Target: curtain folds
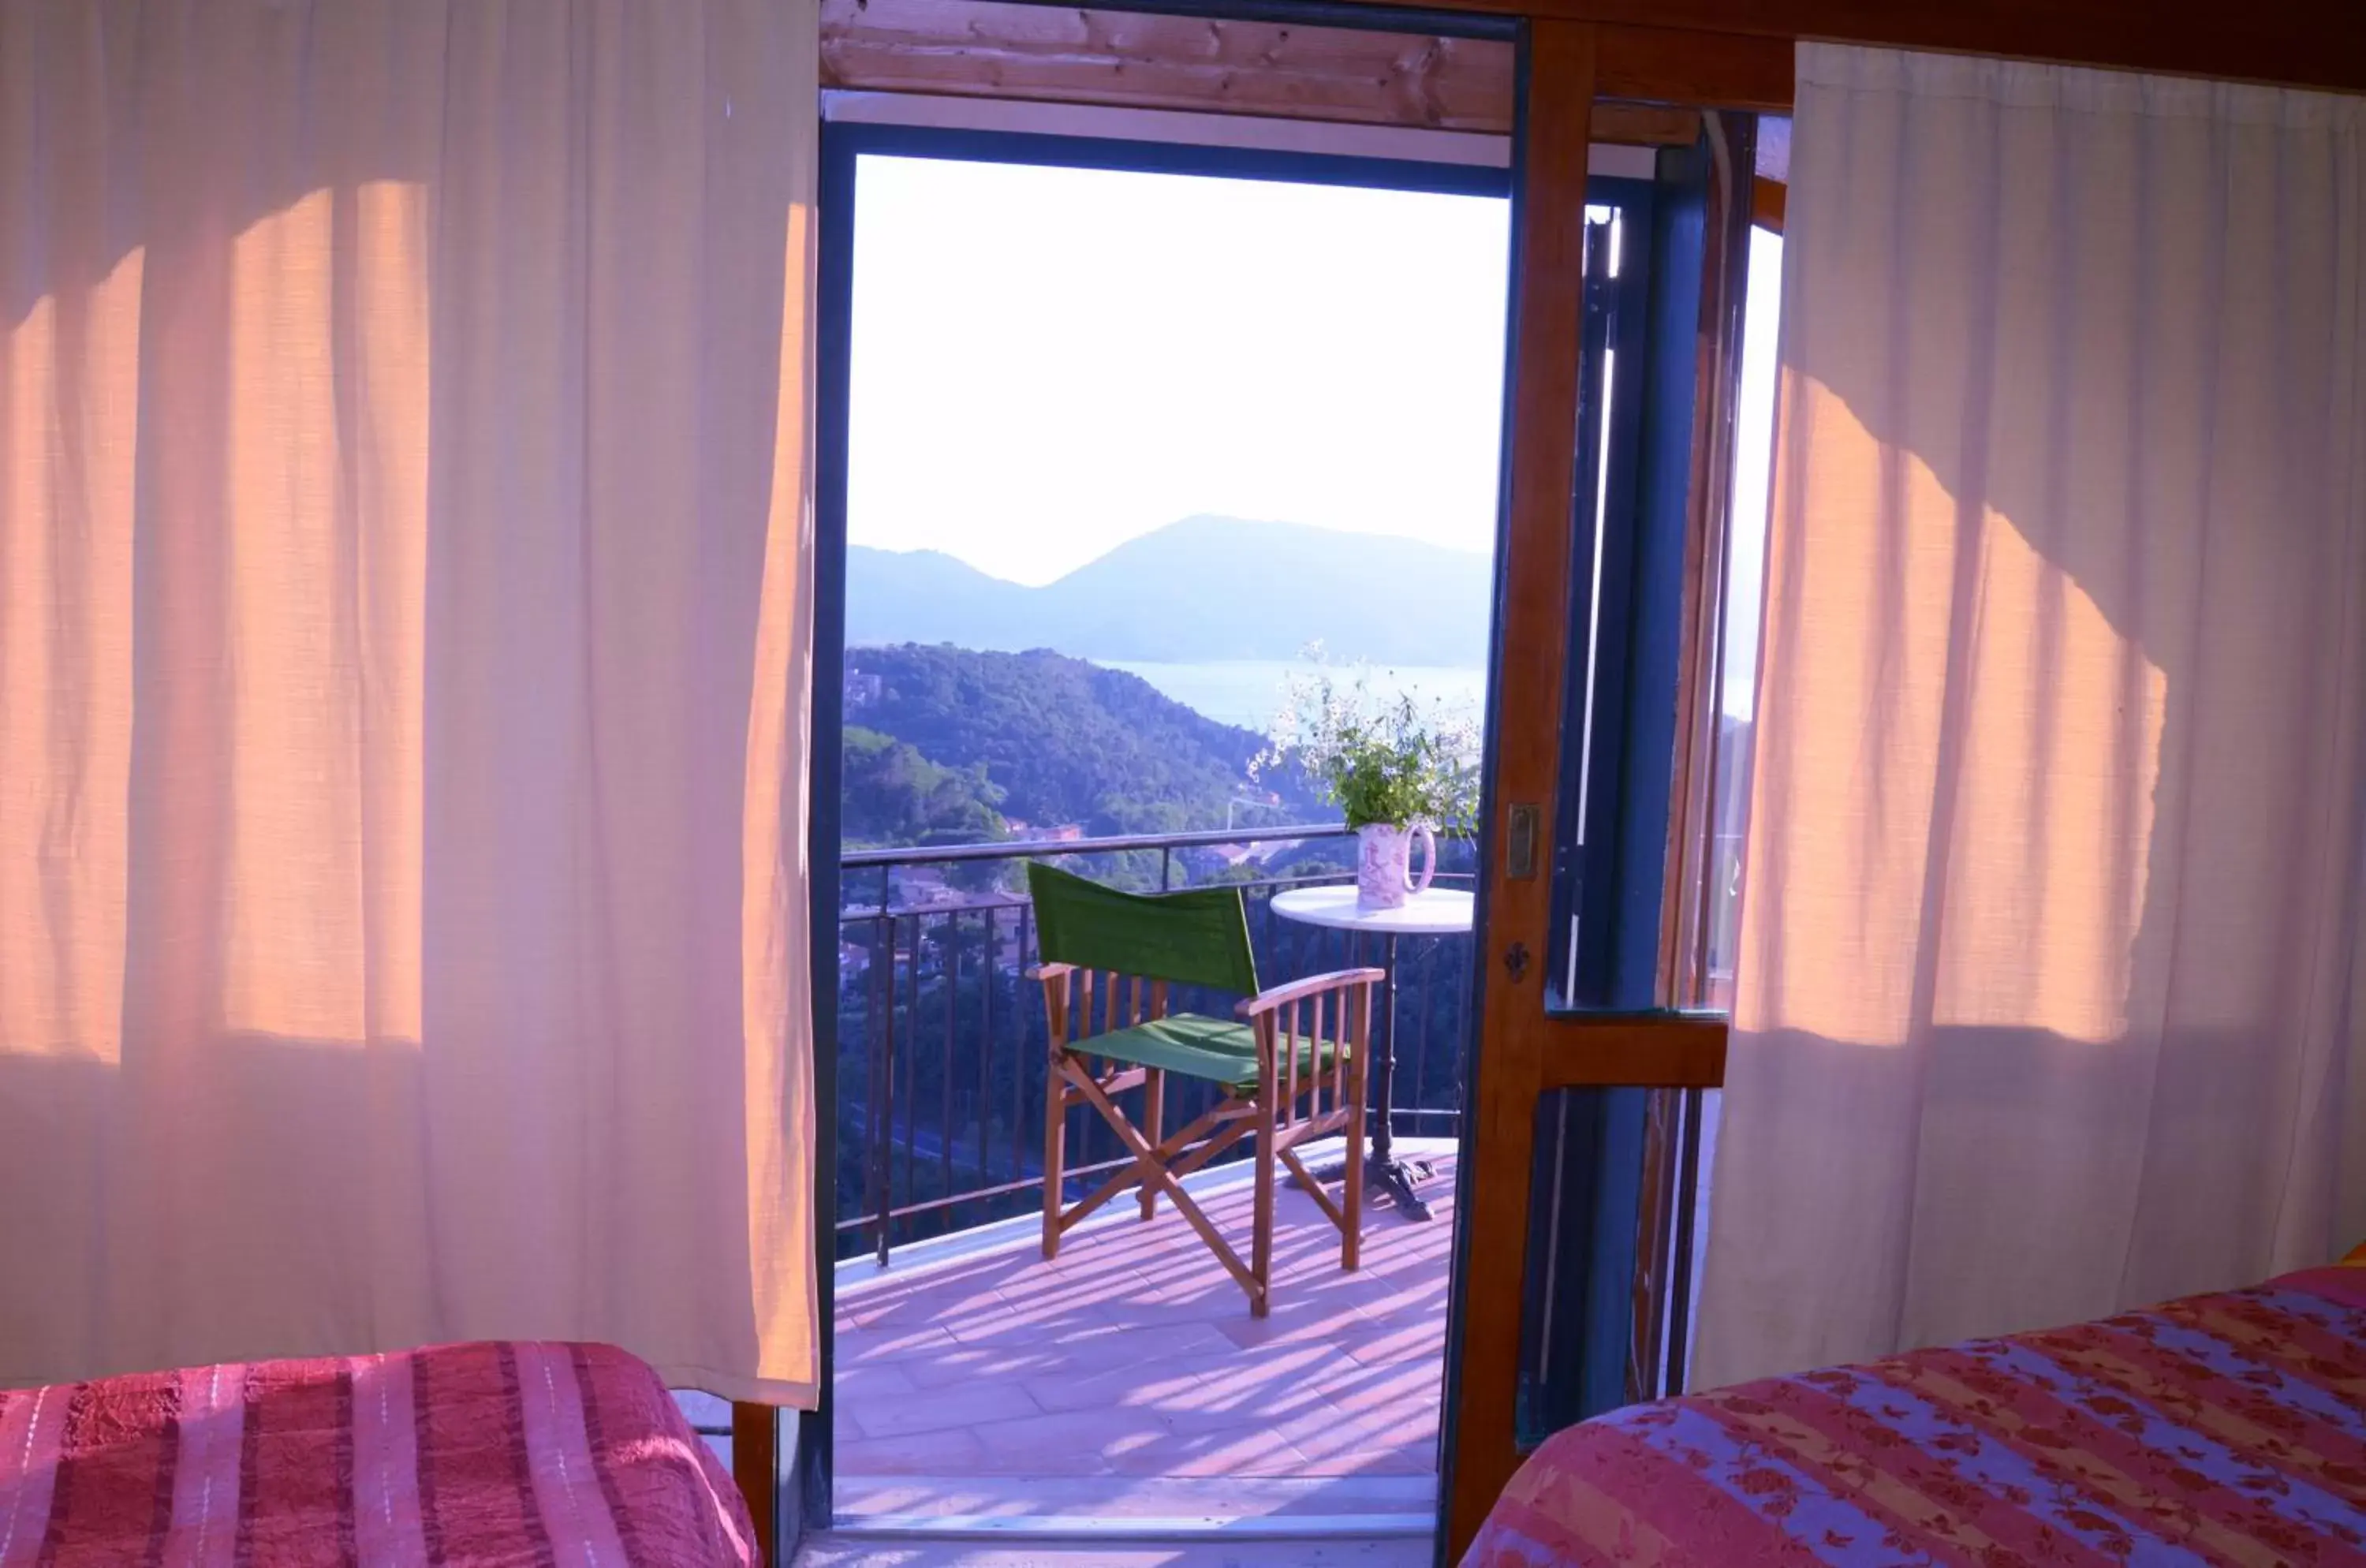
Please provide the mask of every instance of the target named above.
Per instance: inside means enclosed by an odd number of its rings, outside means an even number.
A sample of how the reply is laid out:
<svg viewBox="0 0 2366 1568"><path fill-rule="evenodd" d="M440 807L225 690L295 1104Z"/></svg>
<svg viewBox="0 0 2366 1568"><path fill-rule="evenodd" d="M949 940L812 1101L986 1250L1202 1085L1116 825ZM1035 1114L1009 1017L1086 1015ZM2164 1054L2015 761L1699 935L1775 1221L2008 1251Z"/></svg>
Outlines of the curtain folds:
<svg viewBox="0 0 2366 1568"><path fill-rule="evenodd" d="M1717 1382L2073 1319L2325 1261L2366 1235L2366 1064L2357 998L2366 689L2366 102L2322 96L1994 62L1803 45L1792 143L1776 448L1735 1035L1717 1160L1696 1382Z"/></svg>
<svg viewBox="0 0 2366 1568"><path fill-rule="evenodd" d="M807 361L818 41L811 0L100 0L0 6L0 1382L490 1337L613 1340L685 1384L731 1397L811 1404L816 1377L805 769L811 591Z"/></svg>

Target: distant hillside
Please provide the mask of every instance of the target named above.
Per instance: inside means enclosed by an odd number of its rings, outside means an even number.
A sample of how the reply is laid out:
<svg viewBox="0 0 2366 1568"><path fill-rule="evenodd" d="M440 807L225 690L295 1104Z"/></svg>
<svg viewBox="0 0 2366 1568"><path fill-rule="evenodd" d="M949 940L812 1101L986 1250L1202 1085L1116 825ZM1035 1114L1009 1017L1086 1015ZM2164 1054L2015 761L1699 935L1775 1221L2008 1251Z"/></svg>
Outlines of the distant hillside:
<svg viewBox="0 0 2366 1568"><path fill-rule="evenodd" d="M1140 678L1043 650L1019 653L899 645L850 648L847 653L849 750L847 821L892 837L929 839L963 820L985 829L988 818L1016 818L1041 829L1077 822L1092 834L1178 830L1225 826L1226 804L1245 792L1246 764L1263 742L1256 733L1211 721L1163 696ZM1283 810L1313 810L1313 803L1292 798ZM986 829L963 836L998 837Z"/></svg>
<svg viewBox="0 0 2366 1568"><path fill-rule="evenodd" d="M891 552L853 546L848 558L848 639L851 644L937 643L1006 651L1042 648L1089 659L1170 662L1291 659L1311 640L1320 640L1335 660L1390 665L1481 666L1486 653L1492 581L1487 557L1391 536L1346 534L1298 525L1200 516L1176 523L1125 544L1048 585L1034 589L990 577L939 551Z"/></svg>
<svg viewBox="0 0 2366 1568"><path fill-rule="evenodd" d="M1008 651L1049 645L1044 637L1029 635L1032 625L1042 618L1031 604L1042 592L986 575L952 556L934 550L894 552L856 546L849 547L847 564L847 639L850 645L880 645L910 642L937 643Z"/></svg>
<svg viewBox="0 0 2366 1568"><path fill-rule="evenodd" d="M1007 823L997 808L1003 796L979 766L947 768L933 762L912 745L851 723L843 728L841 761L844 800L841 832L851 841L873 844L969 843L1001 840L1007 836Z"/></svg>

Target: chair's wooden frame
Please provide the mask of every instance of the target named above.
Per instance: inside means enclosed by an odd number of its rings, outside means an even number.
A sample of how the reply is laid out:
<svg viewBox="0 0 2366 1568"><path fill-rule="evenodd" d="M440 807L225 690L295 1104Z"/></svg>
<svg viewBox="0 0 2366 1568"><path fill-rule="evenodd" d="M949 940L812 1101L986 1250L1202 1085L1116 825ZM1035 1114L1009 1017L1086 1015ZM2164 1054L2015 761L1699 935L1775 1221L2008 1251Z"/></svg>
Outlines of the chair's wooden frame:
<svg viewBox="0 0 2366 1568"><path fill-rule="evenodd" d="M1141 1218L1151 1220L1162 1190L1247 1294L1254 1317L1269 1314L1276 1168L1285 1164L1342 1234L1341 1268L1358 1267L1369 1049L1374 997L1386 971L1364 966L1324 974L1265 991L1237 1006L1255 1034L1258 1077L1253 1092L1234 1093L1171 1135L1162 1132L1166 1071L1096 1057L1090 1049L1094 1037L1168 1015L1168 982L1064 964L1044 964L1027 972L1043 987L1051 1040L1045 1110L1042 1256L1056 1258L1062 1235L1128 1187L1140 1187ZM1252 1134L1256 1139L1251 1257L1246 1264L1182 1185L1182 1179ZM1063 1206L1067 1111L1082 1103L1097 1110L1134 1158L1079 1201ZM1344 1133L1346 1151L1340 1194L1335 1200L1299 1158L1297 1145L1335 1132ZM1114 1097L1138 1088L1144 1091L1141 1125L1128 1118Z"/></svg>

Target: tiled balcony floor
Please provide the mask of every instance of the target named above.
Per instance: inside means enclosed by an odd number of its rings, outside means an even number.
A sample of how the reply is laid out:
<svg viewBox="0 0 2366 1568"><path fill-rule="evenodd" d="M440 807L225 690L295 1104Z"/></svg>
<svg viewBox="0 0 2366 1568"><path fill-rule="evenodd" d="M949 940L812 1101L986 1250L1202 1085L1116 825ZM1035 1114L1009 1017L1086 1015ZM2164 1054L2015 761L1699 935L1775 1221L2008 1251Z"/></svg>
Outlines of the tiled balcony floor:
<svg viewBox="0 0 2366 1568"><path fill-rule="evenodd" d="M1435 1470L1455 1168L1450 1142L1400 1140L1400 1152L1423 1152L1438 1171L1421 1190L1438 1217L1413 1223L1381 1199L1367 1200L1361 1269L1341 1271L1337 1233L1305 1193L1282 1185L1278 1195L1273 1313L1254 1320L1243 1292L1169 1203L1145 1224L1129 1193L1065 1239L1059 1259L1046 1263L1034 1242L930 1268L923 1247L898 1253L899 1266L864 1281L841 1267L836 1316L837 1476L850 1483L903 1477L1056 1477L1072 1488L1091 1476L1288 1478L1429 1476ZM1232 1180L1200 1201L1244 1257L1248 1253L1249 1185Z"/></svg>

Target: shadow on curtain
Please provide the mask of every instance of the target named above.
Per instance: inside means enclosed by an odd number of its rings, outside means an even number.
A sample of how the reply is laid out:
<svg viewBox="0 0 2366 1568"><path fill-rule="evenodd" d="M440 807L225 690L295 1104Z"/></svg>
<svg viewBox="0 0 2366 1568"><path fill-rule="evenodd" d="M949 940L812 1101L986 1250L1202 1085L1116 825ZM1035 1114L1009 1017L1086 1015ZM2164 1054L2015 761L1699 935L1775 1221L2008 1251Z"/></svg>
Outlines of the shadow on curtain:
<svg viewBox="0 0 2366 1568"><path fill-rule="evenodd" d="M1803 48L1793 147L1774 495L1736 1024L1704 1292L1700 1381L1717 1382L2079 1318L2324 1261L2366 1231L2366 1071L2350 1001L2359 926L2364 405L2360 401L2366 186L2359 104L2327 96L1987 62Z"/></svg>
<svg viewBox="0 0 2366 1568"><path fill-rule="evenodd" d="M815 1355L803 834L809 545L806 322L816 107L814 8L768 0L179 5L112 0L0 9L0 1190L1 1382L487 1337L612 1340L721 1395L811 1403Z"/></svg>

